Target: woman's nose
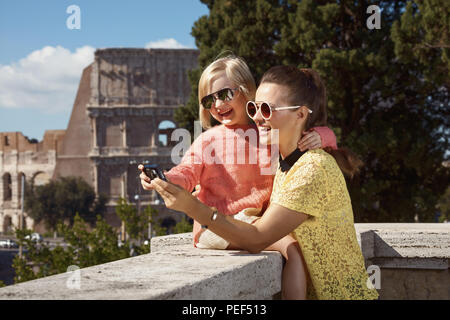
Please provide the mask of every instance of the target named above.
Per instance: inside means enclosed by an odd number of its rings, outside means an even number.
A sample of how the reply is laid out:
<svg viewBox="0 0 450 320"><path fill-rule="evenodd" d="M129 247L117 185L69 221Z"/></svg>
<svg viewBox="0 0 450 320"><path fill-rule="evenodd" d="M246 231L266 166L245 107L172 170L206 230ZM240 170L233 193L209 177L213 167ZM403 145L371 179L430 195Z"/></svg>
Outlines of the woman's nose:
<svg viewBox="0 0 450 320"><path fill-rule="evenodd" d="M254 119L255 123L260 124L264 122L265 121L262 117L261 112L261 108L258 108L256 111L256 113L254 117L253 116L253 121Z"/></svg>

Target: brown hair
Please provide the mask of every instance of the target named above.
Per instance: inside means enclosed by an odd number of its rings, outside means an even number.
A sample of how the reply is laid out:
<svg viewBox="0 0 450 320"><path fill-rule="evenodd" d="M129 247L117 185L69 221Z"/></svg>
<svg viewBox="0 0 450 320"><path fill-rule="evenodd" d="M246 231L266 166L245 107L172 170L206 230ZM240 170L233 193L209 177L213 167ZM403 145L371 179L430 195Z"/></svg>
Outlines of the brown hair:
<svg viewBox="0 0 450 320"><path fill-rule="evenodd" d="M287 103L291 105L299 105L307 107L314 112L308 115L305 130L309 130L313 127L320 126L327 126L327 99L326 88L318 73L312 69L302 69L292 66L276 66L269 69L262 77L261 83L272 83L286 87L288 91ZM346 148L340 148L336 150L329 148L323 149L334 157L338 165L343 173L351 178L358 173L363 163L353 152Z"/></svg>

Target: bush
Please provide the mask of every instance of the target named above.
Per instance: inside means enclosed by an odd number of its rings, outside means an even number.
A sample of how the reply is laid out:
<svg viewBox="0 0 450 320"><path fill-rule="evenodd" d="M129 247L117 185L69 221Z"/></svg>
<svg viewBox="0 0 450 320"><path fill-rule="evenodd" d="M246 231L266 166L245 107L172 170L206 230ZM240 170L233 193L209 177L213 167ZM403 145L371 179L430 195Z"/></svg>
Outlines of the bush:
<svg viewBox="0 0 450 320"><path fill-rule="evenodd" d="M56 227L57 233L65 239L66 247L58 246L53 248L43 243L36 243L24 237L32 233L32 230L16 230L17 243L24 248L22 259L17 254L12 262L16 275L14 279L16 283L27 281L59 273L66 272L69 266L74 265L83 268L150 252L150 245L144 245L141 241L156 210L150 207L145 208L142 214L138 216L137 209L121 198L117 207L117 213L124 222L130 239L119 245L118 240L118 235L115 229L111 226L98 214L94 228L76 213L72 226L59 222ZM158 236L166 230L154 222L154 226Z"/></svg>
<svg viewBox="0 0 450 320"><path fill-rule="evenodd" d="M174 234L183 233L192 232L193 228L193 224L192 224L187 220L185 216L184 216L181 221L177 223L174 227L173 232Z"/></svg>

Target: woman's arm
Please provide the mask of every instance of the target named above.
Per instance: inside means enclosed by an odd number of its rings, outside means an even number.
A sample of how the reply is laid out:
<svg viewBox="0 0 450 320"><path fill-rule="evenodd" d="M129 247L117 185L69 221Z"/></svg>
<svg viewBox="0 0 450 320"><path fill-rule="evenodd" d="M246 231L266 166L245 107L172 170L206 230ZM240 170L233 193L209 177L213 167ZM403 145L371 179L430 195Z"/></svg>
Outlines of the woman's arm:
<svg viewBox="0 0 450 320"><path fill-rule="evenodd" d="M303 132L303 136L301 138L298 143L298 148L302 151L311 150L313 149L330 147L333 149L337 149L336 137L334 133L330 128L326 127L313 127L312 129L306 132Z"/></svg>
<svg viewBox="0 0 450 320"><path fill-rule="evenodd" d="M271 204L262 217L253 224L249 224L232 218L228 216L218 215L217 221L209 221L208 228L213 232L221 236L230 242L252 253L258 253L289 234L308 218L306 214L297 212L281 206L277 204ZM212 215L212 210L205 211L207 217Z"/></svg>
<svg viewBox="0 0 450 320"><path fill-rule="evenodd" d="M207 226L213 232L230 242L252 253L258 253L273 243L287 235L291 232L307 219L307 215L284 207L276 204L271 204L262 217L253 225L234 219L230 216L218 214L217 219L212 222L213 210L199 201L188 192L173 184L159 179L154 179L151 183L155 189L162 196L167 207L174 210L182 211L201 224Z"/></svg>
<svg viewBox="0 0 450 320"><path fill-rule="evenodd" d="M174 183L180 186L186 190L191 192L200 181L200 178L204 165L202 154L203 152L203 137L201 134L192 144L189 148L179 164L167 172L165 174L168 179Z"/></svg>
<svg viewBox="0 0 450 320"><path fill-rule="evenodd" d="M199 184L200 178L204 165L202 157L203 146L202 143L203 139L201 134L189 148L178 165L174 167L165 173L166 176L171 182L180 186L186 190L191 191L193 190L195 186ZM143 172L140 174L141 184L145 190L154 190L150 182L152 180L144 174L143 169L144 167L141 163L137 168Z"/></svg>

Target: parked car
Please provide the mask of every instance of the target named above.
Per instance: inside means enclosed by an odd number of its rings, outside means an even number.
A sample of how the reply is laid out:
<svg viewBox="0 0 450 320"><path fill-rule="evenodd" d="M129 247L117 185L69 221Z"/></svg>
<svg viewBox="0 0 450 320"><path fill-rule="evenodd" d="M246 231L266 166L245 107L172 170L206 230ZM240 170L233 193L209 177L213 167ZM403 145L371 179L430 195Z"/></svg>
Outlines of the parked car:
<svg viewBox="0 0 450 320"><path fill-rule="evenodd" d="M31 241L36 242L41 242L43 241L43 237L38 233L33 233L30 235L28 235L24 238L28 240L31 239Z"/></svg>
<svg viewBox="0 0 450 320"><path fill-rule="evenodd" d="M10 239L2 239L4 240L0 240L0 248L17 248L18 246L18 245L14 240Z"/></svg>

